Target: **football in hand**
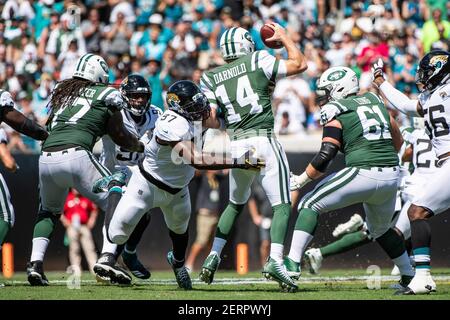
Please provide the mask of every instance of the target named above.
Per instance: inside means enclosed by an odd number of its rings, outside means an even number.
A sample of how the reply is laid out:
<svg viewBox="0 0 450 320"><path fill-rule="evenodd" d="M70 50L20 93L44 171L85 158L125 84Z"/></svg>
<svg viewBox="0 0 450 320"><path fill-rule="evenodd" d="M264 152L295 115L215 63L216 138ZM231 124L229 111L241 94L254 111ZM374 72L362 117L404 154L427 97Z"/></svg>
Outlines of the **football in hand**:
<svg viewBox="0 0 450 320"><path fill-rule="evenodd" d="M260 30L260 35L263 42L267 47L274 49L279 49L283 47L283 44L279 41L267 41L267 39L272 37L274 34L274 30L269 27L269 26L265 24Z"/></svg>

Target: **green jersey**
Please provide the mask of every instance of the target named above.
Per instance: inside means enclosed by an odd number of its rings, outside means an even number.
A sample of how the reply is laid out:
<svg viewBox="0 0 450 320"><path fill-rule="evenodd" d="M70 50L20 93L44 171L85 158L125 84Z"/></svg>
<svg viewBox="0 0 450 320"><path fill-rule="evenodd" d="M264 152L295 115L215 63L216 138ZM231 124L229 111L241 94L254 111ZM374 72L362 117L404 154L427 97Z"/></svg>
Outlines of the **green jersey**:
<svg viewBox="0 0 450 320"><path fill-rule="evenodd" d="M286 67L283 61L281 61L272 56L266 50L260 50L237 59L231 62L204 73L201 79L200 85L202 90L207 97L212 107L217 109L218 112L224 115L227 129L231 129L235 131L231 134L231 139L238 139L273 131L274 119L271 103L271 94L276 80L286 74Z"/></svg>
<svg viewBox="0 0 450 320"><path fill-rule="evenodd" d="M367 168L368 167L382 167L397 166L399 163L398 156L393 144L392 140L389 114L384 105L383 101L374 93L369 92L364 94L356 96L352 96L334 101L329 102L321 108L321 122L323 125L336 118L342 125L343 137L343 144L341 148L345 156L346 166Z"/></svg>
<svg viewBox="0 0 450 320"><path fill-rule="evenodd" d="M42 149L63 145L77 145L91 151L98 138L106 134L106 124L113 113L121 108L123 101L121 94L116 89L103 85L96 85L86 88L74 102L71 106L59 109L53 116L52 121L48 124L47 128L49 135L43 144Z"/></svg>

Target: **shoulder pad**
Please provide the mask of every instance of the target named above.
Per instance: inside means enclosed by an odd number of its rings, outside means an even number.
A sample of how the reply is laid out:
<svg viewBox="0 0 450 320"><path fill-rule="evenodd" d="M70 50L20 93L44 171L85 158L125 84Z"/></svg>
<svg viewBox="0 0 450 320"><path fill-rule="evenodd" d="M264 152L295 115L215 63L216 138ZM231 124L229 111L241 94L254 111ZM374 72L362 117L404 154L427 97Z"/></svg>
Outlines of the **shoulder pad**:
<svg viewBox="0 0 450 320"><path fill-rule="evenodd" d="M154 134L159 138L165 141L169 141L173 142L187 140L191 140L193 137L193 127L191 123L184 118L178 115L174 112L166 111L156 122Z"/></svg>
<svg viewBox="0 0 450 320"><path fill-rule="evenodd" d="M105 98L104 97L105 105L109 108L114 108L118 110L121 110L123 107L125 103L123 98L119 91L118 90L114 90L109 93L108 92ZM107 90L109 89L104 89Z"/></svg>
<svg viewBox="0 0 450 320"><path fill-rule="evenodd" d="M327 124L329 122L345 111L342 107L337 104L333 102L330 102L321 107L320 114L320 124L323 125Z"/></svg>

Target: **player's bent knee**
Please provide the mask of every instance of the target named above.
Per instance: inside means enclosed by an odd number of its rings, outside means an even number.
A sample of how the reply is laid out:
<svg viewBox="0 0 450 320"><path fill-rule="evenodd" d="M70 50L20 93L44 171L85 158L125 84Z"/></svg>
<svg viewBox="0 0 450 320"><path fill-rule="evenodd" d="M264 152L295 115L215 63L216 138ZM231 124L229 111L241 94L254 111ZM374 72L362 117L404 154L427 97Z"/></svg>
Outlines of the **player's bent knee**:
<svg viewBox="0 0 450 320"><path fill-rule="evenodd" d="M132 231L132 228L128 228L124 225L120 226L116 224L112 224L109 226L108 233L109 238L113 243L121 245L126 243ZM131 229L131 232L126 231Z"/></svg>

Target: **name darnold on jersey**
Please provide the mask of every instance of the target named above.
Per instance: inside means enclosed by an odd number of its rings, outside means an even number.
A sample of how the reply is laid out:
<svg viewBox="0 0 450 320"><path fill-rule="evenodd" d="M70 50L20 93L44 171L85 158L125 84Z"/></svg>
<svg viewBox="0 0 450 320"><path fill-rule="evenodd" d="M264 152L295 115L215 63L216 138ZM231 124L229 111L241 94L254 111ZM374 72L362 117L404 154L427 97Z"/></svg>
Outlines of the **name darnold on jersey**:
<svg viewBox="0 0 450 320"><path fill-rule="evenodd" d="M182 188L188 185L194 175L195 169L188 164L182 162L181 158L177 157L171 146L167 145L162 145L156 141L156 137L164 141L171 142L176 142L192 140L194 137L194 125L190 122L178 114L170 110L166 110L159 118L156 123L152 138L145 148L143 165L144 169L156 179L173 188Z"/></svg>
<svg viewBox="0 0 450 320"><path fill-rule="evenodd" d="M426 132L430 138L437 157L450 151L450 82L439 87L431 93L427 91L419 95L419 101L422 107L425 121Z"/></svg>
<svg viewBox="0 0 450 320"><path fill-rule="evenodd" d="M104 135L102 138L103 149L100 158L100 162L110 170L111 172L123 167L137 165L138 161L143 157L143 153L131 152L123 148L116 145L108 135ZM140 123L136 123L128 112L124 110L121 110L123 121L125 128L139 139L145 143L149 142L151 140L157 119L162 113L159 108L152 105L144 115L143 115Z"/></svg>

